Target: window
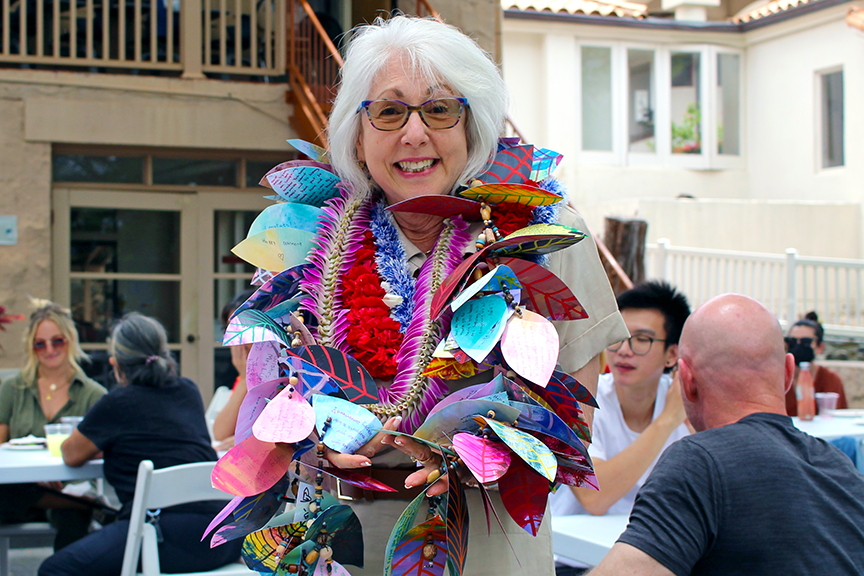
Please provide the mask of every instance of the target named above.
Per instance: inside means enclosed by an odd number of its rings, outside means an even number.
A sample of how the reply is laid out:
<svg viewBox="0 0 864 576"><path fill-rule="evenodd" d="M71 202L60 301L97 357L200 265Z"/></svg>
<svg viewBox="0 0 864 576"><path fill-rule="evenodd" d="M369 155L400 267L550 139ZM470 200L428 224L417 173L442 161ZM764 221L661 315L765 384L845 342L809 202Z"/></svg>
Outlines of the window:
<svg viewBox="0 0 864 576"><path fill-rule="evenodd" d="M648 50L628 49L628 91L629 129L628 151L633 152L643 152L652 153L656 152L654 117L654 110L656 106L656 91L654 85L654 51Z"/></svg>
<svg viewBox="0 0 864 576"><path fill-rule="evenodd" d="M695 169L718 169L742 167L742 54L735 49L708 45L679 45L670 47L622 42L600 47L590 42L579 46L581 89L581 162L587 164L608 164L648 166L667 165Z"/></svg>
<svg viewBox="0 0 864 576"><path fill-rule="evenodd" d="M54 181L67 182L139 183L144 183L144 156L72 155L54 155L52 159L52 177Z"/></svg>
<svg viewBox="0 0 864 576"><path fill-rule="evenodd" d="M612 151L612 73L611 48L583 46L581 51L582 61L582 150L599 151Z"/></svg>
<svg viewBox="0 0 864 576"><path fill-rule="evenodd" d="M822 168L844 166L844 152L843 71L839 70L834 72L820 74L821 102L821 148Z"/></svg>

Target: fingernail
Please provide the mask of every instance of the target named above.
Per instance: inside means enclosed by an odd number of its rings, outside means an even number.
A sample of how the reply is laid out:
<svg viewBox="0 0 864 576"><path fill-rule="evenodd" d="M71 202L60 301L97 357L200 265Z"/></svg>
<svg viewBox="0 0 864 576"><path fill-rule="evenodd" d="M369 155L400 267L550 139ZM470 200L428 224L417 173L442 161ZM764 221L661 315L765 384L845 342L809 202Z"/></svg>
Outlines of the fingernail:
<svg viewBox="0 0 864 576"><path fill-rule="evenodd" d="M386 436L382 438L380 442L382 443L380 444L387 444L387 438Z"/></svg>
<svg viewBox="0 0 864 576"><path fill-rule="evenodd" d="M400 416L398 416L394 418L394 424L396 424L398 426L401 422L403 418Z"/></svg>
<svg viewBox="0 0 864 576"><path fill-rule="evenodd" d="M413 486L408 484L407 481L404 486L406 488L404 489L409 489L409 490L413 488Z"/></svg>
<svg viewBox="0 0 864 576"><path fill-rule="evenodd" d="M372 465L371 461L365 461L361 463L361 466L365 467L369 467Z"/></svg>
<svg viewBox="0 0 864 576"><path fill-rule="evenodd" d="M400 446L404 445L404 443L402 440L398 439L394 439L394 443Z"/></svg>

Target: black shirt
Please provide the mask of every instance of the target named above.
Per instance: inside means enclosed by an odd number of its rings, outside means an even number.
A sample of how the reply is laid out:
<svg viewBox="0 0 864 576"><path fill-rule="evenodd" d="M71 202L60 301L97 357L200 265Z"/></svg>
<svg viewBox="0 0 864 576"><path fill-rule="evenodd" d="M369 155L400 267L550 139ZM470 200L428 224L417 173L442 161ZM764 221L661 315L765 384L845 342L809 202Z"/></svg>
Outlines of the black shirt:
<svg viewBox="0 0 864 576"><path fill-rule="evenodd" d="M857 471L850 458L825 441L810 436L796 429L787 415L760 413L747 416L736 423L683 438L666 449L636 499L627 530L618 539L645 552L678 576L690 574L733 575L826 575L864 574L864 476Z"/></svg>
<svg viewBox="0 0 864 576"><path fill-rule="evenodd" d="M161 388L142 386L124 386L113 389L93 406L77 429L104 453L104 472L106 480L113 486L123 507L120 518L128 516L134 495L138 466L143 459L152 460L156 469L188 463L216 460L216 454L211 444L205 420L204 406L196 385L188 379L180 378ZM187 505L183 509L189 512L196 507ZM203 506L202 511L211 511L213 506Z"/></svg>

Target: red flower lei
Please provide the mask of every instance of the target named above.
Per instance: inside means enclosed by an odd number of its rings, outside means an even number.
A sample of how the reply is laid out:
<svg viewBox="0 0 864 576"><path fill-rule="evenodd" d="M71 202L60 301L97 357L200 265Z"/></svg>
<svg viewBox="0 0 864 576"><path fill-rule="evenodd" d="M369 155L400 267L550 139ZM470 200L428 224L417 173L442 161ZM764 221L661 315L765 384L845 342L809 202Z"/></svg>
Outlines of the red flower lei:
<svg viewBox="0 0 864 576"><path fill-rule="evenodd" d="M396 365L395 358L403 340L403 335L400 331L400 324L390 317L390 308L382 301L386 293L382 287L375 259L375 243L371 231L367 231L361 245L356 254L355 262L343 279L342 301L348 312L348 320L347 341L353 350L355 359L361 363L374 378L384 380L392 379L396 374Z"/></svg>
<svg viewBox="0 0 864 576"><path fill-rule="evenodd" d="M522 228L526 227L533 217L533 207L512 203L502 203L492 207L492 218L495 226L497 227L502 238Z"/></svg>

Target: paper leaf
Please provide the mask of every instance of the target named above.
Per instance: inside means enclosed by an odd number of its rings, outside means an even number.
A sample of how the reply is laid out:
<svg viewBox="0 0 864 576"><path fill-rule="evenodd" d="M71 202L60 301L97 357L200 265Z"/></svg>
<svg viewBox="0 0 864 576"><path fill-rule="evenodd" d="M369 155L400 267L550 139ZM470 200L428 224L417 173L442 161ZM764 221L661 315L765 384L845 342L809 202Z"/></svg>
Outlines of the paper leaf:
<svg viewBox="0 0 864 576"><path fill-rule="evenodd" d="M267 175L267 179L271 187L284 201L311 205L319 208L328 200L338 196L339 192L337 185L340 179L330 171L311 166L293 166L284 170Z"/></svg>
<svg viewBox="0 0 864 576"><path fill-rule="evenodd" d="M333 559L343 564L362 566L364 561L364 547L361 523L351 507L346 505L337 505L326 508L315 520L306 532L305 537L307 541L314 541L325 527L330 537L330 542L333 552Z"/></svg>
<svg viewBox="0 0 864 576"><path fill-rule="evenodd" d="M486 439L463 433L458 433L453 436L453 447L474 476L481 483L489 483L497 481L506 471L509 467L511 458L509 449L503 444Z"/></svg>
<svg viewBox="0 0 864 576"><path fill-rule="evenodd" d="M423 376L439 378L443 380L456 380L466 378L473 376L477 373L477 365L472 359L462 364L453 358L433 358L422 374Z"/></svg>
<svg viewBox="0 0 864 576"><path fill-rule="evenodd" d="M235 496L212 520L205 530L201 538L201 541L217 526L224 520L243 502L245 498L241 496Z"/></svg>
<svg viewBox="0 0 864 576"><path fill-rule="evenodd" d="M229 450L216 464L211 475L211 482L214 487L226 493L241 496L255 496L274 486L286 474L293 455L293 448L289 445L263 442L251 436Z"/></svg>
<svg viewBox="0 0 864 576"><path fill-rule="evenodd" d="M302 264L313 245L313 241L316 237L315 233L294 228L271 228L248 237L235 246L231 251L236 255L252 265L257 267L276 272L280 272L292 267Z"/></svg>
<svg viewBox="0 0 864 576"><path fill-rule="evenodd" d="M408 531L404 538L399 542L394 551L392 571L393 576L443 576L447 555L445 525L438 515ZM423 558L423 548L427 543L433 545L436 550L436 554L431 563Z"/></svg>
<svg viewBox="0 0 864 576"><path fill-rule="evenodd" d="M557 465L555 457L545 445L537 439L529 434L505 425L490 418L482 417L496 435L505 443L523 460L535 470L550 481L554 481Z"/></svg>
<svg viewBox="0 0 864 576"><path fill-rule="evenodd" d="M243 537L263 527L273 516L283 503L280 498L286 493L289 483L287 475L270 489L256 496L242 498L240 504L233 510L233 521L220 528L211 539L209 547L213 548L232 540Z"/></svg>
<svg viewBox="0 0 864 576"><path fill-rule="evenodd" d="M266 207L255 219L250 226L246 236L252 236L271 228L291 228L316 233L320 225L318 219L323 213L321 208L298 203L278 203Z"/></svg>
<svg viewBox="0 0 864 576"><path fill-rule="evenodd" d="M316 418L315 412L310 404L303 396L300 390L289 387L284 389L274 398L269 402L253 425L253 433L256 438L265 442L272 442L295 443L308 437L315 428Z"/></svg>
<svg viewBox="0 0 864 576"><path fill-rule="evenodd" d="M384 569L384 576L392 576L393 572L393 561L397 545L402 541L411 528L419 511L425 500L425 490L412 500L402 513L393 527L385 548Z"/></svg>
<svg viewBox="0 0 864 576"><path fill-rule="evenodd" d="M469 522L467 500L463 484L457 478L449 482L447 506L446 527L446 536L448 555L448 566L451 571L451 576L462 576L468 549L469 527Z"/></svg>
<svg viewBox="0 0 864 576"><path fill-rule="evenodd" d="M312 166L333 172L331 164L329 164L313 160L303 159L298 159L280 163L273 167L264 174L258 183L260 186L272 189L267 177L272 174L285 170L292 167L307 166ZM282 200L278 195L271 198L275 201L281 202Z"/></svg>
<svg viewBox="0 0 864 576"><path fill-rule="evenodd" d="M397 490L376 479L359 472L330 467L320 468L305 461L302 465L317 471L319 470L348 484L367 490L383 492L396 492Z"/></svg>
<svg viewBox="0 0 864 576"><path fill-rule="evenodd" d="M310 401L314 394L324 394L343 398L345 397L341 390L334 380L320 369L312 364L296 356L289 356L280 360L280 366L284 371L283 373L288 376L293 375L298 377L299 382L304 398Z"/></svg>
<svg viewBox="0 0 864 576"><path fill-rule="evenodd" d="M464 284L467 277L474 268L489 252L489 247L485 248L470 255L464 260L447 276L433 295L430 312L432 319L437 319L449 303L452 297Z"/></svg>
<svg viewBox="0 0 864 576"><path fill-rule="evenodd" d="M489 168L475 179L485 183L509 183L524 184L530 177L533 165L534 145L516 145L511 147L499 150L495 155Z"/></svg>
<svg viewBox="0 0 864 576"><path fill-rule="evenodd" d="M589 317L587 313L567 286L554 274L541 266L529 261L511 257L501 257L499 263L510 267L518 278L522 288L521 304L543 316L552 320L576 320Z"/></svg>
<svg viewBox="0 0 864 576"><path fill-rule="evenodd" d="M288 525L264 528L248 535L244 540L241 552L243 560L249 569L260 572L275 573L280 562L275 556L276 550L280 543L286 542L288 552L302 544L307 527L305 522L297 522Z"/></svg>
<svg viewBox="0 0 864 576"><path fill-rule="evenodd" d="M251 309L265 312L297 295L299 291L299 286L303 272L307 265L300 265L283 271L258 288L255 293L235 310L232 318L244 310Z"/></svg>
<svg viewBox="0 0 864 576"><path fill-rule="evenodd" d="M476 186L460 192L461 196L474 200L492 204L513 203L533 207L551 205L561 201L562 197L536 187L523 184L486 184Z"/></svg>
<svg viewBox="0 0 864 576"><path fill-rule="evenodd" d="M562 384L554 375L545 388L537 386L529 382L523 382L524 386L539 398L543 400L579 437L584 442L591 442L590 430L575 399L567 387Z"/></svg>
<svg viewBox="0 0 864 576"><path fill-rule="evenodd" d="M521 414L515 427L534 433L539 432L557 439L571 447L587 460L588 454L587 449L573 430L553 412L542 407L518 402L511 402L514 408L520 409Z"/></svg>
<svg viewBox="0 0 864 576"><path fill-rule="evenodd" d="M505 328L507 320L512 313L503 297L496 295L490 295L468 301L454 313L451 325L451 333L462 351L477 362L482 362L497 344Z"/></svg>
<svg viewBox="0 0 864 576"><path fill-rule="evenodd" d="M329 162L329 153L325 148L300 139L288 139L287 142L298 151L311 159L311 160L319 162Z"/></svg>
<svg viewBox="0 0 864 576"><path fill-rule="evenodd" d="M518 280L512 270L506 266L496 266L479 279L462 290L456 298L450 304L451 310L456 311L466 302L480 292L499 292L505 290L512 291L521 288Z"/></svg>
<svg viewBox="0 0 864 576"><path fill-rule="evenodd" d="M544 515L548 498L549 488L549 481L520 460L514 460L507 472L498 482L501 499L508 513L515 522L533 536L537 535L540 526Z"/></svg>
<svg viewBox="0 0 864 576"><path fill-rule="evenodd" d="M330 418L329 427L323 435L323 443L337 452L352 454L372 438L382 427L381 423L374 414L361 406L339 398L321 395L315 395L312 402L316 416L316 428L320 437L327 419Z"/></svg>
<svg viewBox="0 0 864 576"><path fill-rule="evenodd" d="M480 203L462 197L446 195L422 195L410 198L389 206L387 210L393 212L426 214L446 218L451 218L458 215L468 222L480 220Z"/></svg>
<svg viewBox="0 0 864 576"><path fill-rule="evenodd" d="M552 150L543 148L535 149L533 154L532 169L529 179L532 181L539 182L549 177L551 174L560 163L564 156Z"/></svg>
<svg viewBox="0 0 864 576"><path fill-rule="evenodd" d="M594 489L599 491L599 485L596 476L592 470L586 470L581 466L565 458L558 457L558 467L555 482L577 488L581 487Z"/></svg>
<svg viewBox="0 0 864 576"><path fill-rule="evenodd" d="M248 389L239 409L235 429L235 445L239 443L253 435L253 426L267 405L267 401L277 396L290 382L286 377L259 384L252 388Z"/></svg>
<svg viewBox="0 0 864 576"><path fill-rule="evenodd" d="M233 316L226 329L223 339L223 345L230 346L245 344L252 344L256 342L274 341L289 345L288 337L283 328L277 324L266 314L257 310L247 309Z"/></svg>
<svg viewBox="0 0 864 576"><path fill-rule="evenodd" d="M414 436L438 444L448 441L456 431L473 432L480 428L474 416L485 416L491 411L495 414L495 418L501 421L513 422L519 417L519 411L513 407L497 402L481 399L470 399L460 401L446 406L428 417L419 428L415 431Z"/></svg>
<svg viewBox="0 0 864 576"><path fill-rule="evenodd" d="M319 561L316 565L315 569L312 573L312 576L351 576L351 574L339 563L331 559L329 563L325 561Z"/></svg>
<svg viewBox="0 0 864 576"><path fill-rule="evenodd" d="M501 337L501 349L508 366L524 378L542 387L546 385L556 366L558 360L559 340L557 331L551 323L542 316L528 310L522 310L520 315L515 313L509 320Z"/></svg>
<svg viewBox="0 0 864 576"><path fill-rule="evenodd" d="M360 404L375 403L379 402L377 387L372 377L360 363L337 349L318 345L294 348L287 351L289 355L297 356L315 366L334 379L349 401Z"/></svg>
<svg viewBox="0 0 864 576"><path fill-rule="evenodd" d="M590 391L582 384L575 380L575 378L569 374L560 371L556 371L552 374L560 380L563 386L570 391L573 397L579 402L598 408L600 408Z"/></svg>

